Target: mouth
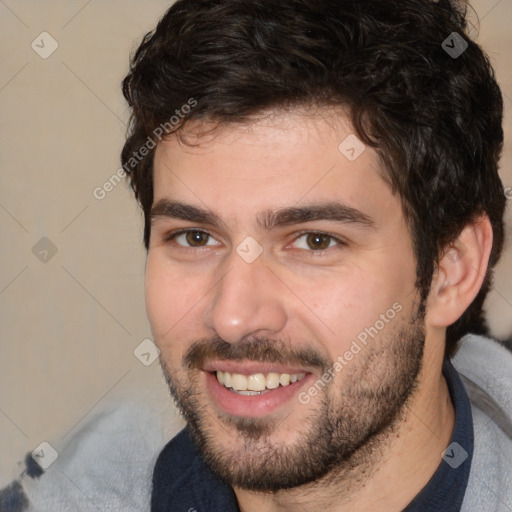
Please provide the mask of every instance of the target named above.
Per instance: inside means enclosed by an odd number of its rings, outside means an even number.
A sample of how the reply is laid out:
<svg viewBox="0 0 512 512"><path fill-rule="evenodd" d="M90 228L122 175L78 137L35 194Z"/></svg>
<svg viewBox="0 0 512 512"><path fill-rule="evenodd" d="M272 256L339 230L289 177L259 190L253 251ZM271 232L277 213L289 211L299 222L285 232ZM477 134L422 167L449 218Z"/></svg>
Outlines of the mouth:
<svg viewBox="0 0 512 512"><path fill-rule="evenodd" d="M300 389L308 383L313 377L313 373L307 369L278 367L267 364L251 362L242 363L234 362L219 362L210 364L201 370L205 376L208 394L215 408L231 416L252 417L252 418L268 416L285 408L288 410L301 405L297 398Z"/></svg>
<svg viewBox="0 0 512 512"><path fill-rule="evenodd" d="M305 377L307 373L278 373L274 372L266 373L255 373L248 375L238 373L224 372L219 370L215 372L218 382L227 389L237 394L245 396L258 396L267 393L280 387L286 387L297 382L302 381Z"/></svg>

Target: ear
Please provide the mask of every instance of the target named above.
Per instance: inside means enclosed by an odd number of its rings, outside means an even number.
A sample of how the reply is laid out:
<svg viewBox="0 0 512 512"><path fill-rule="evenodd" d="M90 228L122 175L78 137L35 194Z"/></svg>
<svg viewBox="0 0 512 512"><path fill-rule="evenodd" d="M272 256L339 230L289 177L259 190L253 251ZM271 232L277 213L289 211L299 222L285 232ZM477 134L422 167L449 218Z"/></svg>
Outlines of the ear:
<svg viewBox="0 0 512 512"><path fill-rule="evenodd" d="M456 321L469 306L479 292L486 274L493 238L492 228L488 216L484 214L463 229L458 238L446 248L440 260L438 268L433 278L432 284L427 303L426 324L439 328L447 327Z"/></svg>

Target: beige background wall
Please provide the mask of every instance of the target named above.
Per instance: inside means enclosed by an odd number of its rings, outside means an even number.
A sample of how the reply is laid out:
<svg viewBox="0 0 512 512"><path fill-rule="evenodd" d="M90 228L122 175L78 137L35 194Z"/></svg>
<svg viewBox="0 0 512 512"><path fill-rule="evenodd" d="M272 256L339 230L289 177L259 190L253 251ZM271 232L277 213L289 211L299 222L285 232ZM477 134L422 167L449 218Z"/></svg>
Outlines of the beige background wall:
<svg viewBox="0 0 512 512"><path fill-rule="evenodd" d="M124 182L118 185L101 200L94 198L93 191L104 184L117 170L128 113L118 86L127 70L129 52L171 4L166 0L137 1L133 0L0 0L0 46L2 54L0 73L0 329L2 334L0 364L0 488L17 471L14 463L43 440L58 448L87 417L113 396L139 394L143 399L168 401L157 363L146 368L134 357L133 351L150 333L144 311L143 288L144 253L141 242L141 217ZM506 97L506 126L507 142L502 173L505 186L512 187L512 66L510 61L512 0L479 0L474 4L482 20L479 39L490 54ZM497 274L496 289L489 301L489 317L496 336L512 335L512 251L509 247ZM47 56L56 42L59 48ZM41 32L48 32L55 42Z"/></svg>

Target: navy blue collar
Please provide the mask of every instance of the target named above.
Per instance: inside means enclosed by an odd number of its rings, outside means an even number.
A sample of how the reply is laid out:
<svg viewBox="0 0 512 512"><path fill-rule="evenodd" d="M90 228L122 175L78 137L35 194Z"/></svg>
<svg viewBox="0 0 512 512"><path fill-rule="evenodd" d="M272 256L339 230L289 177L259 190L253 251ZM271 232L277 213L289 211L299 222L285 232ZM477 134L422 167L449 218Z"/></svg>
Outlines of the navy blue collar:
<svg viewBox="0 0 512 512"><path fill-rule="evenodd" d="M424 512L438 510L445 512L460 512L468 482L474 446L474 440L473 423L470 400L459 375L450 361L445 361L443 368L443 374L446 380L455 412L455 423L451 441L444 454L440 465L428 483L410 504L402 512Z"/></svg>
<svg viewBox="0 0 512 512"><path fill-rule="evenodd" d="M235 495L232 489L221 481L206 467L191 440L188 431L186 428L167 444L161 453L155 466L153 477L152 512L239 512ZM440 465L426 486L406 508L403 512L429 512L434 511L459 512L462 504L468 482L474 444L472 415L470 401L460 378L450 361L446 361L443 367L443 373L446 379L455 412L455 426L451 441Z"/></svg>

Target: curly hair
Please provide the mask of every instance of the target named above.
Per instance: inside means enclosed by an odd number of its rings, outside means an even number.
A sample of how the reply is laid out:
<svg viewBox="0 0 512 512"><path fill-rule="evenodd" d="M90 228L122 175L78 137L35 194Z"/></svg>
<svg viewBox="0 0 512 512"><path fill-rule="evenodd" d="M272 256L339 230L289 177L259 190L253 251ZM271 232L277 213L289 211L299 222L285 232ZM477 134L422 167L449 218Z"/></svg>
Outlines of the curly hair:
<svg viewBox="0 0 512 512"><path fill-rule="evenodd" d="M178 0L165 14L154 31L147 34L132 57L130 70L123 82L123 93L131 109L129 131L120 160L145 217L144 243L149 248L150 214L153 198L152 168L154 149L163 135L180 132L187 120L208 120L220 124L249 122L252 116L265 111L312 106L341 106L346 109L358 138L378 152L391 188L399 196L413 242L417 265L417 287L420 292L422 315L435 270L444 251L468 223L487 213L493 229L493 244L488 270L481 290L466 312L447 329L445 356L454 355L458 341L465 333L487 333L482 305L492 282L492 269L500 257L504 235L503 217L506 199L498 173L498 164L503 144L502 97L487 56L467 34L466 8L452 0L367 0ZM443 42L454 48L454 36L468 45L461 55L450 54Z"/></svg>

